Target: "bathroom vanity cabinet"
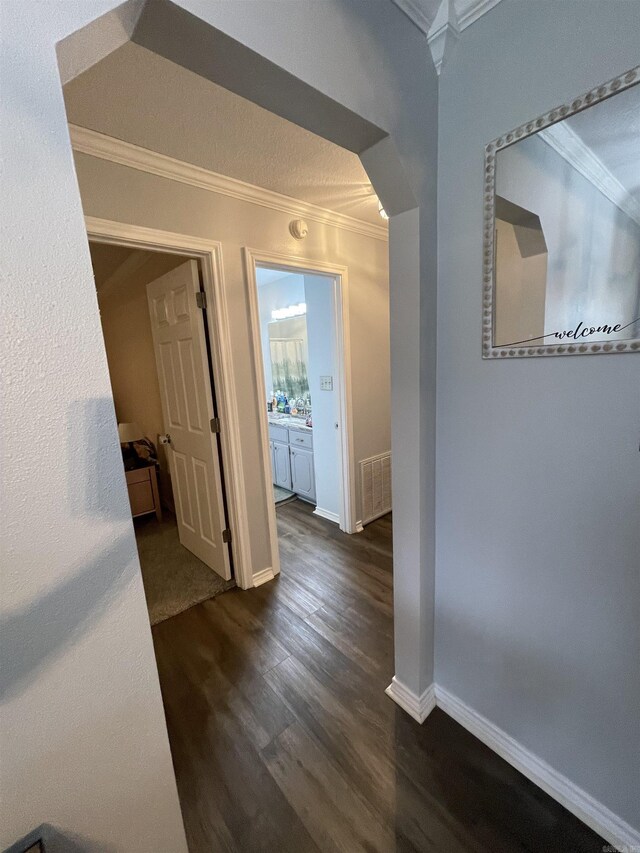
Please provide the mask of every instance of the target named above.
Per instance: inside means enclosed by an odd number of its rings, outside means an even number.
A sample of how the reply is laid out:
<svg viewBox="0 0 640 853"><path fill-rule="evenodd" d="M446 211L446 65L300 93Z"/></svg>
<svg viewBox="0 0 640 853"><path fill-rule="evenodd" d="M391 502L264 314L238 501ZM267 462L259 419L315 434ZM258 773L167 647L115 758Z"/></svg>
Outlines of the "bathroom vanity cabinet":
<svg viewBox="0 0 640 853"><path fill-rule="evenodd" d="M315 504L315 479L313 449L313 436L311 430L270 423L269 428L269 439L273 479L274 484L293 492L301 498Z"/></svg>

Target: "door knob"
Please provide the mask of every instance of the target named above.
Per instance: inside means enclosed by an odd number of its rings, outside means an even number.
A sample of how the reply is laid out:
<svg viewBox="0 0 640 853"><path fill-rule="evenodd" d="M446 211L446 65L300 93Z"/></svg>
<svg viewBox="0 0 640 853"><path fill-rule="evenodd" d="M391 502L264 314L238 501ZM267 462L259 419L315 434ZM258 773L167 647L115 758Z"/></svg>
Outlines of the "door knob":
<svg viewBox="0 0 640 853"><path fill-rule="evenodd" d="M164 434L158 436L159 439L159 443L165 445L169 445L172 443L170 434Z"/></svg>

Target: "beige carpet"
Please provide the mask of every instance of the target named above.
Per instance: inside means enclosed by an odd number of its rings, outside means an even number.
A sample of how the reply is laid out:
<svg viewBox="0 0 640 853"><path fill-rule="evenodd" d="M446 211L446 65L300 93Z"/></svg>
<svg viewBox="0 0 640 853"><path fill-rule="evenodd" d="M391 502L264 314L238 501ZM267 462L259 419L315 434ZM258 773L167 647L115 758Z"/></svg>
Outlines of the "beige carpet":
<svg viewBox="0 0 640 853"><path fill-rule="evenodd" d="M148 609L152 626L159 623L203 601L216 596L235 585L235 581L225 581L180 544L176 522L172 516L165 514L163 521L159 523L153 515L135 519L136 536Z"/></svg>

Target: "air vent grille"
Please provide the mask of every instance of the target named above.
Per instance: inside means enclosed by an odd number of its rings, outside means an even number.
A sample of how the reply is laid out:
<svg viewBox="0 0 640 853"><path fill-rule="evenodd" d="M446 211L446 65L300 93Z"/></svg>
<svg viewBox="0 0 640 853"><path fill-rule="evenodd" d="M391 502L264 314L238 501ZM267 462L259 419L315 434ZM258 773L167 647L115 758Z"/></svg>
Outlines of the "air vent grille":
<svg viewBox="0 0 640 853"><path fill-rule="evenodd" d="M391 454L389 452L360 461L362 508L362 523L365 524L391 511Z"/></svg>

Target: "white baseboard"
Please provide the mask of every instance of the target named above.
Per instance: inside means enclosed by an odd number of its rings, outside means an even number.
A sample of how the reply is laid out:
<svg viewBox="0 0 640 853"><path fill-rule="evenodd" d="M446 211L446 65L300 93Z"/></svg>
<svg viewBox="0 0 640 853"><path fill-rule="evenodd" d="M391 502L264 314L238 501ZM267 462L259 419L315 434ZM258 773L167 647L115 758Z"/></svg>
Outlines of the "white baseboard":
<svg viewBox="0 0 640 853"><path fill-rule="evenodd" d="M378 514L366 520L366 524L369 524L378 519L383 517L391 512L388 508ZM356 521L356 525L355 532L359 533L363 532L365 528L365 524L361 521Z"/></svg>
<svg viewBox="0 0 640 853"><path fill-rule="evenodd" d="M436 705L440 708L530 780L620 851L640 851L640 832L506 733L444 688L434 684L430 685L421 696L415 694L394 676L391 683L384 692L414 719L422 724Z"/></svg>
<svg viewBox="0 0 640 853"><path fill-rule="evenodd" d="M338 513L333 512L316 507L313 514L340 525L340 517Z"/></svg>
<svg viewBox="0 0 640 853"><path fill-rule="evenodd" d="M420 723L423 723L426 718L436 705L434 685L430 685L420 696L414 693L394 676L390 685L386 688L385 692L390 698L411 716Z"/></svg>
<svg viewBox="0 0 640 853"><path fill-rule="evenodd" d="M488 720L445 689L435 685L435 703L445 712L577 817L619 850L640 850L640 833L606 807ZM409 708L404 708L417 719ZM393 696L389 687L386 692ZM404 707L397 698L397 703Z"/></svg>
<svg viewBox="0 0 640 853"><path fill-rule="evenodd" d="M375 521L391 513L393 511L389 508L386 508L370 517L366 519L366 521L360 523L363 527L370 524Z"/></svg>
<svg viewBox="0 0 640 853"><path fill-rule="evenodd" d="M274 579L275 575L274 570L270 567L259 571L253 574L253 584L255 588L269 581Z"/></svg>

